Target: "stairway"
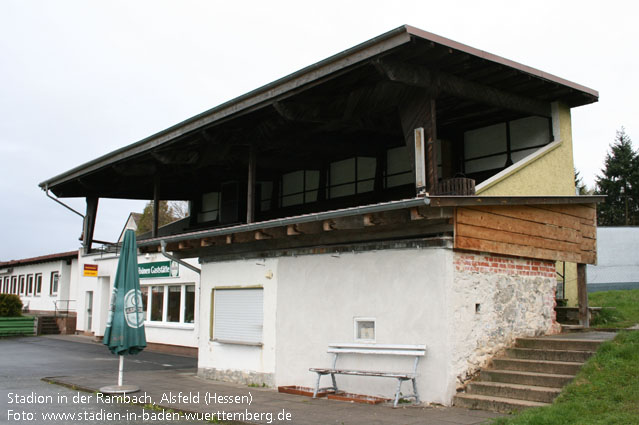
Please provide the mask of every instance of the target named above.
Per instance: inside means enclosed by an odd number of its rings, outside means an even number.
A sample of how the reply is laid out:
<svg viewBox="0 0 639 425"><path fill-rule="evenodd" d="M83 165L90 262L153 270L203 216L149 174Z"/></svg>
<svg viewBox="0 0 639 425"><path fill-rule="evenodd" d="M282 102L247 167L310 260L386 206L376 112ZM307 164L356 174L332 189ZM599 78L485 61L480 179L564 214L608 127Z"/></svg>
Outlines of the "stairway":
<svg viewBox="0 0 639 425"><path fill-rule="evenodd" d="M481 370L479 377L469 383L464 393L459 393L454 399L454 404L459 407L503 412L507 412L548 405L560 394L561 388L573 379L585 361L592 356L602 342L601 338L589 340L588 333L556 336L555 337L523 338L517 339L514 347L507 350L503 357L493 359L491 367Z"/></svg>
<svg viewBox="0 0 639 425"><path fill-rule="evenodd" d="M40 334L60 334L60 331L57 322L56 318L52 316L40 316L39 319L40 322L39 327Z"/></svg>

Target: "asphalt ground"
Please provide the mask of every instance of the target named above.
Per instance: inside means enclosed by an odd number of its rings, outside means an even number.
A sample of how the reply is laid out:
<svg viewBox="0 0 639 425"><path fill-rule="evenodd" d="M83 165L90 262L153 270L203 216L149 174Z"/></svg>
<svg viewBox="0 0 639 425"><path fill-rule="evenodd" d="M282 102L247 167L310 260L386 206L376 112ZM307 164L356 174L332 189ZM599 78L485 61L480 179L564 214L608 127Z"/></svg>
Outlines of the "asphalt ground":
<svg viewBox="0 0 639 425"><path fill-rule="evenodd" d="M74 341L67 338L24 337L0 339L0 424L14 424L18 423L55 425L78 424L103 424L124 425L145 424L149 425L169 423L166 418L158 418L162 410L148 409L128 403L116 403L100 401L92 394L45 382L41 378L51 376L103 373L107 376L112 375L113 384L117 383L118 357L110 353L106 347L95 343L85 343L79 338ZM192 369L196 367L197 359L147 352L126 359L125 368L128 372L141 371L152 373L165 370ZM178 420L169 422L179 424L191 424L204 423L190 420Z"/></svg>
<svg viewBox="0 0 639 425"><path fill-rule="evenodd" d="M136 356L127 356L125 362L124 383L138 385L141 391L130 395L139 397L145 406L137 406L130 403L106 402L95 393L104 385L113 385L117 378L118 359L103 346L75 336L0 339L0 424L28 423L35 424L185 424L203 423L195 417L188 419L169 416L172 412L195 414L210 423L230 423L320 425L332 424L343 425L469 425L486 423L500 414L452 407L403 405L395 410L390 404L373 406L279 393L275 390L203 379L196 376L196 359L145 351Z"/></svg>

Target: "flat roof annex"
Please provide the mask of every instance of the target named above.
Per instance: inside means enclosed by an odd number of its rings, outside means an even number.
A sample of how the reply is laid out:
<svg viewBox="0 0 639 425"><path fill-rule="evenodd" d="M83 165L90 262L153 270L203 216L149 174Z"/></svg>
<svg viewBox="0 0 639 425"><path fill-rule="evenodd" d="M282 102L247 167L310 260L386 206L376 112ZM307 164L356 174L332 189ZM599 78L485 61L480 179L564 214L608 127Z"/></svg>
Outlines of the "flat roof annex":
<svg viewBox="0 0 639 425"><path fill-rule="evenodd" d="M56 186L91 173L125 159L137 156L170 142L188 133L202 128L213 123L218 123L249 112L276 100L280 100L320 83L331 77L400 47L405 47L416 40L446 47L452 55L470 56L484 60L494 65L514 69L531 77L568 89L574 94L569 101L570 106L578 106L598 101L598 92L589 88L536 69L416 28L404 25L314 64L222 104L139 141L114 151L46 180L38 185L44 190L52 189Z"/></svg>

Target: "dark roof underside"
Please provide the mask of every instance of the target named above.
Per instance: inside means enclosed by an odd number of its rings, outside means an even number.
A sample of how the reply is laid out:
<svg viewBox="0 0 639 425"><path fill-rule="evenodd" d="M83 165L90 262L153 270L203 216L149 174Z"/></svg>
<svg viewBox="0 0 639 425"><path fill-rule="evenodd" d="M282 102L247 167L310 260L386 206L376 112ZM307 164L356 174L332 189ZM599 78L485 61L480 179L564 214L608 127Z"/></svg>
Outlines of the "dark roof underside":
<svg viewBox="0 0 639 425"><path fill-rule="evenodd" d="M281 173L296 170L300 163L308 167L325 162L329 151L331 157L373 154L381 148L403 145L404 139L397 107L419 91L437 98L437 131L443 138L448 133L455 133L533 114L544 115L543 105L558 101L573 107L598 101L598 92L525 66L408 26L403 26L189 119L166 130L73 169L39 184L44 189L51 189L58 197L79 197L92 196L105 198L152 199L154 184L160 178L160 199L190 199L206 191L210 182L245 178L249 148L255 150L258 163L258 178L269 179ZM504 93L531 104L532 114L505 107L503 102L482 102L478 96L460 97L458 84L470 83L470 93L478 87L489 90L490 95Z"/></svg>

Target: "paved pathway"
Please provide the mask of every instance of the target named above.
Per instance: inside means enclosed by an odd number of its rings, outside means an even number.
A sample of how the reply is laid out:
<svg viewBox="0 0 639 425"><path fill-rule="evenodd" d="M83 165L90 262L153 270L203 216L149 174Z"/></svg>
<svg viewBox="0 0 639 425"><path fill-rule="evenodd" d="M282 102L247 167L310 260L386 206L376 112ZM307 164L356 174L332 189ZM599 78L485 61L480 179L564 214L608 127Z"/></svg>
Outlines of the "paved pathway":
<svg viewBox="0 0 639 425"><path fill-rule="evenodd" d="M132 395L148 395L153 402L164 408L204 414L222 412L227 415L219 418L233 418L237 420L260 424L273 423L277 424L322 425L334 424L347 425L375 425L379 424L406 425L420 424L429 425L466 425L486 423L491 419L502 415L490 412L457 408L404 406L394 409L390 406L380 405L373 406L278 393L274 390L265 388L253 388L242 385L221 382L198 378L193 370L163 370L151 372L125 372L125 383L139 386L141 391ZM113 374L91 374L87 375L50 378L51 382L72 386L93 392L113 380ZM217 403L210 401L208 406L204 399L207 395L221 397L246 397L238 403ZM246 413L262 415L255 420L247 420ZM289 420L278 418L278 413L281 418L289 414Z"/></svg>

